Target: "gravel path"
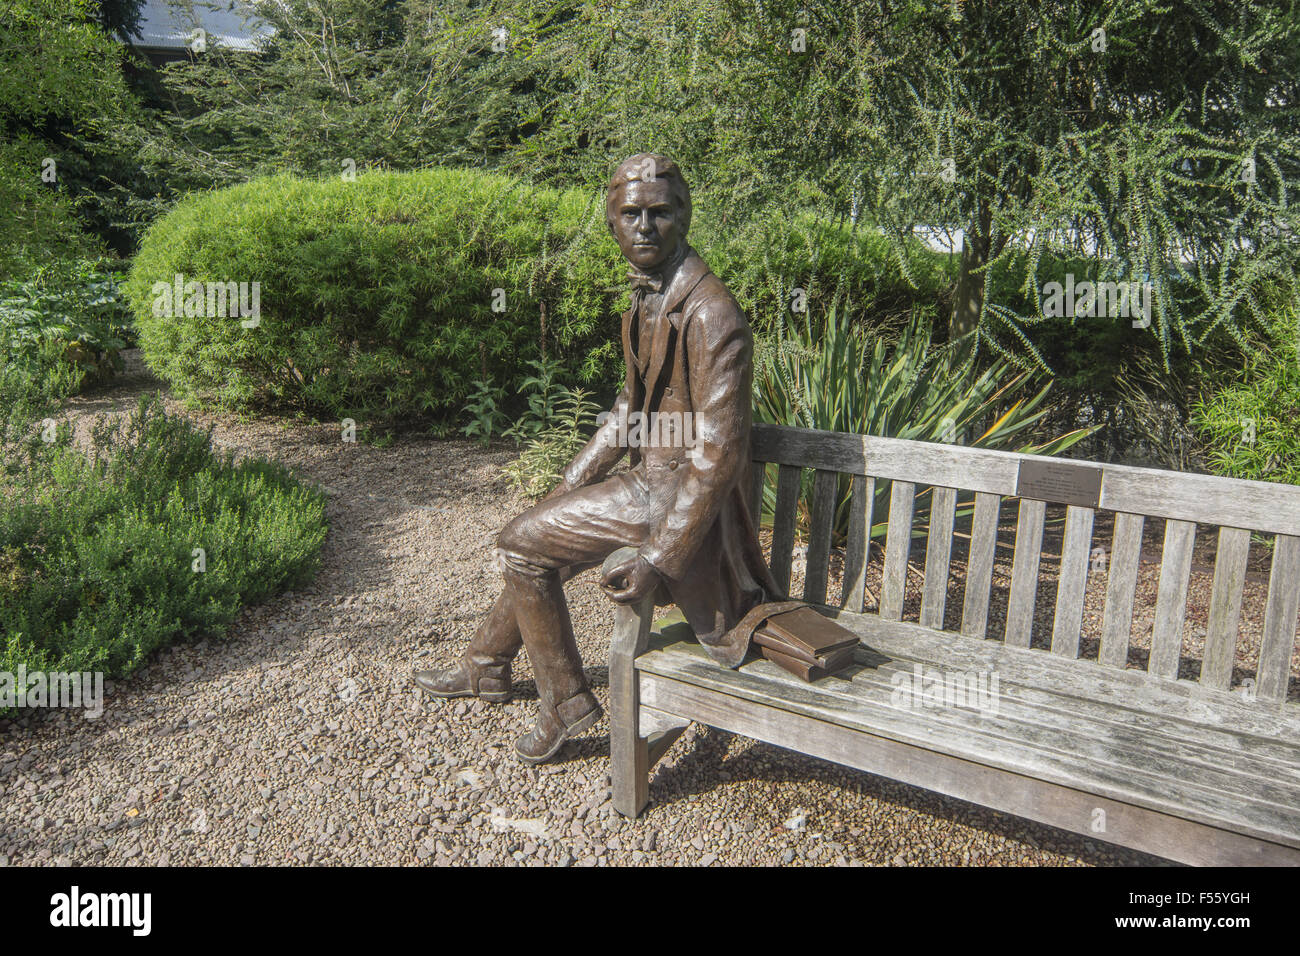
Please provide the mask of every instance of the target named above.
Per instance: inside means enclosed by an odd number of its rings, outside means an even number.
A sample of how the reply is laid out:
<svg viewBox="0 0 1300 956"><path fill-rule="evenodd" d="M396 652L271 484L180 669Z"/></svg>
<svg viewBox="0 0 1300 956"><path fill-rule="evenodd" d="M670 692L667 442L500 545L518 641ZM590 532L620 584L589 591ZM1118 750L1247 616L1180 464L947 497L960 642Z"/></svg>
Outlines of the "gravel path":
<svg viewBox="0 0 1300 956"><path fill-rule="evenodd" d="M410 684L411 667L449 663L460 653L497 593L500 579L489 558L496 532L525 505L498 474L513 453L455 441L409 440L382 449L342 442L337 428L271 418L244 420L187 412L198 424L216 423L216 444L280 461L330 491L323 571L311 586L244 611L228 638L173 646L110 691L98 722L51 711L0 723L0 864L393 864L441 863L584 865L611 864L1134 864L1160 861L715 730L693 727L676 743L651 780L652 806L634 823L616 814L609 803L607 720L567 747L562 763L530 769L515 760L509 744L530 725L536 697L525 656L516 668L516 701L506 705L424 699ZM607 704L606 656L613 611L589 571L568 586L574 622L596 694ZM127 410L154 382L138 373L70 405L82 433L96 413Z"/></svg>

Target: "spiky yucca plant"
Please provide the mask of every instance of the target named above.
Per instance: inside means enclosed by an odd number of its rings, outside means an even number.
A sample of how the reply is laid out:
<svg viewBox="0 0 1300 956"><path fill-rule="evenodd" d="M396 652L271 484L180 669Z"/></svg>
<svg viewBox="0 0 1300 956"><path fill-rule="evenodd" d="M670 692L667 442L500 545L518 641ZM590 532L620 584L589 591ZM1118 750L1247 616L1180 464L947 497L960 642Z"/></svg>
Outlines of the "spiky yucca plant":
<svg viewBox="0 0 1300 956"><path fill-rule="evenodd" d="M1048 413L1049 380L1035 390L1036 376L1000 360L975 375L969 338L931 349L930 322L915 312L891 349L880 336L874 339L844 311L833 309L820 329L807 318L779 324L776 334L758 342L754 384L756 421L875 436L947 443L1036 454L1058 454L1094 432L1098 426L1077 429L1043 442L1027 440L1027 431ZM849 479L842 475L834 529L839 537L847 533ZM801 524L811 508L812 474L806 474L800 497ZM770 486L765 493L764 511L770 515L776 493ZM877 481L876 502L888 494L889 481ZM918 497L917 512L928 515L928 496ZM873 536L884 534L885 524L873 525Z"/></svg>

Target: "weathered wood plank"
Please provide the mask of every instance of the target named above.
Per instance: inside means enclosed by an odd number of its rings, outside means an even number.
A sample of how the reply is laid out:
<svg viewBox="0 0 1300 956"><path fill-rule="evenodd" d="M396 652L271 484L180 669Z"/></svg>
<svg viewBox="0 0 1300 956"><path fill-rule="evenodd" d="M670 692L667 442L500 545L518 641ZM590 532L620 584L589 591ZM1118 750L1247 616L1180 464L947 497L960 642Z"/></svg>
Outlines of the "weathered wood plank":
<svg viewBox="0 0 1300 956"><path fill-rule="evenodd" d="M1133 716L1141 712L1162 715L1163 720L1188 724L1189 736L1199 736L1208 728L1221 728L1249 735L1248 746L1267 738L1291 754L1289 764L1300 767L1300 706L1260 707L1245 700L1243 696L1205 688L1191 680L1167 681L1136 669L1117 669L993 642L953 641L951 637L910 622L886 622L871 614L858 615L831 612L840 624L859 634L866 647L865 666L888 666L869 652L874 651L891 659L940 663L947 669L972 673L994 668L1003 683L1038 688L1069 700L1110 702ZM817 686L833 687L832 680Z"/></svg>
<svg viewBox="0 0 1300 956"><path fill-rule="evenodd" d="M818 470L814 480L813 499L803 600L819 604L826 604L826 597L830 546L838 494L838 476L836 472Z"/></svg>
<svg viewBox="0 0 1300 956"><path fill-rule="evenodd" d="M1257 676L1257 697L1263 701L1277 703L1285 700L1288 692L1292 658L1295 650L1298 612L1300 608L1300 536L1278 535L1275 541Z"/></svg>
<svg viewBox="0 0 1300 956"><path fill-rule="evenodd" d="M1106 465L1100 505L1103 509L1125 511L1186 521L1193 521L1273 533L1289 533L1300 527L1300 488L1283 484L1159 470Z"/></svg>
<svg viewBox="0 0 1300 956"><path fill-rule="evenodd" d="M1257 757L1252 753L1205 746L1193 730L1182 739L1135 730L1122 724L1126 710L1110 704L1114 719L1096 719L1082 706L1064 712L1059 705L1047 707L1020 697L1021 688L1007 682L986 680L983 690L967 694L963 699L945 695L936 701L936 682L953 673L943 665L924 665L914 673L903 667L865 668L848 681L829 681L810 696L807 685L766 660L758 660L737 672L773 684L766 699L790 698L793 707L816 697L827 720L854 727L865 717L865 728L875 733L871 713L884 705L895 709L893 727L903 738L966 741L977 751L982 743L995 753L1001 742L1071 756L1080 774L1091 774L1102 767L1138 768L1172 782L1185 782L1226 794L1244 794L1264 805L1284 806L1293 815L1300 840L1300 768ZM679 662L672 676L694 683L708 664L693 654L694 663ZM752 697L751 689L725 677L707 683L713 689ZM994 671L989 664L980 672L988 678ZM968 692L973 674L965 673ZM656 663L656 673L668 668Z"/></svg>
<svg viewBox="0 0 1300 956"><path fill-rule="evenodd" d="M952 445L761 424L755 424L752 435L753 458L851 474L872 475L876 477L1007 494L1013 492L1020 456Z"/></svg>
<svg viewBox="0 0 1300 956"><path fill-rule="evenodd" d="M1201 684L1226 691L1230 686L1234 663L1250 542L1250 531L1242 529L1220 527L1211 597L1200 677Z"/></svg>
<svg viewBox="0 0 1300 956"><path fill-rule="evenodd" d="M835 471L1012 496L1016 494L1016 479L1021 459L1054 459L952 445L837 433L770 425L756 425L753 432L754 458ZM1285 535L1300 527L1300 489L1289 485L1105 464L1100 509L1187 521L1199 521Z"/></svg>
<svg viewBox="0 0 1300 956"><path fill-rule="evenodd" d="M966 647L985 652L976 666L958 666L941 645L936 656L917 661L896 653L883 660L884 648L864 635L868 645L857 654L858 667L851 672L851 681L824 681L816 685L851 709L862 687L873 686L891 696L900 685L915 684L917 663L924 674L939 669L946 675L998 674L996 714L1027 724L1049 726L1061 732L1086 733L1121 747L1154 750L1166 756L1187 760L1210 768L1300 784L1300 745L1252 735L1246 727L1210 725L1185 713L1145 710L1145 703L1164 697L1166 706L1189 711L1181 695L1123 694L1117 698L1107 696L1116 682L1101 680L1093 687L1094 697L1077 697L1068 692L1079 685L1066 679L1063 693L1050 683L1024 682L1031 669L1001 670L1000 659L1007 652L1036 660L1067 661L1071 660L1027 650L965 641ZM1205 696L1228 697L1187 682ZM1142 675L1149 682L1167 689L1171 683ZM885 626L893 628L920 627L892 621ZM944 640L943 633L931 631L932 642ZM1248 710L1256 712L1265 709L1246 705ZM1241 711L1240 698L1232 716ZM672 652L682 652L684 645L677 645ZM1089 662L1088 669L1103 670ZM769 668L767 673L783 679Z"/></svg>
<svg viewBox="0 0 1300 956"><path fill-rule="evenodd" d="M1008 598L1007 616L1004 641L1010 646L1030 647L1045 517L1046 503L1022 498L1019 507L1011 586Z"/></svg>
<svg viewBox="0 0 1300 956"><path fill-rule="evenodd" d="M1285 808L1266 807L1248 798L1236 799L1190 783L1182 783L1135 768L1098 766L1082 773L1070 756L981 739L982 734L925 732L917 739L901 731L896 722L899 710L883 707L863 711L856 727L830 721L816 698L794 701L764 692L764 681L745 688L745 696L732 695L674 678L645 675L642 693L657 706L719 728L1033 819L1082 832L1089 830L1096 809L1105 800L1213 828L1226 835L1235 830L1266 843L1269 859L1300 860L1294 849L1300 843ZM1152 835L1140 828L1120 830L1125 811L1116 807L1107 813L1105 830L1092 835L1135 845ZM1199 857L1206 849L1181 844L1193 834L1184 831L1152 851L1177 860L1190 851ZM1063 788L1031 795L1016 790L1027 782ZM1063 789L1075 789L1077 805L1066 799Z"/></svg>
<svg viewBox="0 0 1300 956"><path fill-rule="evenodd" d="M1166 525L1148 672L1154 676L1170 679L1177 677L1182 645L1188 585L1193 554L1196 526L1194 522L1170 520Z"/></svg>
<svg viewBox="0 0 1300 956"><path fill-rule="evenodd" d="M1144 518L1140 515L1120 513L1115 516L1115 521L1108 572L1106 597L1099 660L1104 665L1122 668L1126 666L1131 634L1133 605L1140 562Z"/></svg>
<svg viewBox="0 0 1300 956"><path fill-rule="evenodd" d="M1081 714L1108 710L1112 720L1152 733L1162 733L1181 740L1194 739L1232 751L1276 761L1293 777L1300 773L1300 706L1262 707L1240 695L1211 690L1192 680L1163 681L1137 669L1116 669L995 642L953 640L952 636L907 621L883 621L875 614L857 614L828 610L827 614L860 637L855 669L845 674L854 684L871 676L913 671L915 663L952 672L999 674L1000 700L1028 697L1054 700L1060 709ZM640 669L658 671L662 655L695 654L705 666L712 661L684 623L651 636L650 650L639 662ZM824 693L838 694L851 683L829 678L813 685ZM1235 766L1239 760L1225 756L1222 764Z"/></svg>
<svg viewBox="0 0 1300 956"><path fill-rule="evenodd" d="M915 487L911 482L894 481L891 487L890 509L882 580L879 615L886 620L900 620L905 599L905 590L910 550Z"/></svg>
<svg viewBox="0 0 1300 956"><path fill-rule="evenodd" d="M801 470L798 466L784 465L779 466L773 528L772 549L770 566L776 583L787 594L790 586L794 538L801 478Z"/></svg>
<svg viewBox="0 0 1300 956"><path fill-rule="evenodd" d="M1112 771L1147 773L1164 780L1151 780L1152 792L1163 797L1185 784L1204 790L1209 801L1219 793L1230 797L1220 805L1232 809L1243 800L1253 801L1263 816L1289 818L1300 845L1300 750L1292 743L1274 749L1289 756L1282 763L1255 757L1248 733L1239 734L1237 752L1204 746L1197 723L1187 722L1178 730L1148 742L1148 732L1115 727L1140 713L1121 697L1088 700L1094 717L1082 706L1074 707L1068 695L1050 706L1020 701L1019 690L1037 685L1000 679L1005 657L1016 656L1062 661L1061 657L1023 649L980 647L973 642L956 642L926 628L940 657L917 667L883 665L889 674L869 666L844 679L809 685L763 659L724 673L697 646L683 645L646 655L644 670L696 684L719 692L781 706L864 731L932 745L933 749L971 758L996 759L1017 745L1066 757L1082 780ZM982 692L959 699L942 693L954 674L970 680L976 673L985 675ZM947 647L962 646L966 657L984 657L974 671L946 658ZM1072 671L1084 667L1109 676L1120 672L1093 664L1070 663L1059 670ZM877 621L872 631L911 629L921 626ZM1029 757L1030 763L999 765L1026 772L1037 758ZM1097 720L1095 714L1109 709L1112 718Z"/></svg>
<svg viewBox="0 0 1300 956"><path fill-rule="evenodd" d="M609 662L610 716L610 738L612 801L618 811L629 817L637 817L648 801L648 775L651 764L648 746L639 729L639 681L634 661L647 649L654 610L653 597L648 597L637 605L618 606L615 611L615 623ZM610 555L603 566L608 570L637 552L631 548L622 548Z"/></svg>
<svg viewBox="0 0 1300 956"><path fill-rule="evenodd" d="M1001 496L980 492L976 494L966 578L961 629L963 635L981 638L986 636L992 576L996 555L998 525Z"/></svg>
<svg viewBox="0 0 1300 956"><path fill-rule="evenodd" d="M920 623L938 630L943 629L948 584L956 500L956 489L935 487L932 491L931 498L924 585L920 615Z"/></svg>
<svg viewBox="0 0 1300 956"><path fill-rule="evenodd" d="M854 475L852 479L848 535L846 543L845 564L842 589L841 605L844 609L854 612L862 612L864 605L866 570L868 562L875 490L875 479L868 476Z"/></svg>
<svg viewBox="0 0 1300 956"><path fill-rule="evenodd" d="M1078 657L1091 545L1094 513L1091 508L1068 506L1063 540L1051 645L1052 652L1070 658Z"/></svg>

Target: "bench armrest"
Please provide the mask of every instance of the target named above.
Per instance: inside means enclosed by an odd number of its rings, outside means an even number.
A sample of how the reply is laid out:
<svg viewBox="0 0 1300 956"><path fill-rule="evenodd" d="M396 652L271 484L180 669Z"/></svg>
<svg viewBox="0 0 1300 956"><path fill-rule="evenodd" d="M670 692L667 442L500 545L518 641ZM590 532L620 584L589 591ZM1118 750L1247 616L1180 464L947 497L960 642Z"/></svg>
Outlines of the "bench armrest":
<svg viewBox="0 0 1300 956"><path fill-rule="evenodd" d="M639 683L634 661L647 650L655 606L653 595L631 605L616 605L615 625L609 661L611 774L613 804L622 814L635 818L648 801L648 772L652 765L648 743L641 735L639 725ZM606 559L601 573L606 573L636 553L635 548L621 548Z"/></svg>
<svg viewBox="0 0 1300 956"><path fill-rule="evenodd" d="M654 608L653 597L648 598L631 605L616 605L615 627L611 647L610 669L612 682L616 661L630 666L632 661L647 649ZM612 569L637 554L636 548L626 547L617 550L606 559L602 567L602 574L606 574Z"/></svg>

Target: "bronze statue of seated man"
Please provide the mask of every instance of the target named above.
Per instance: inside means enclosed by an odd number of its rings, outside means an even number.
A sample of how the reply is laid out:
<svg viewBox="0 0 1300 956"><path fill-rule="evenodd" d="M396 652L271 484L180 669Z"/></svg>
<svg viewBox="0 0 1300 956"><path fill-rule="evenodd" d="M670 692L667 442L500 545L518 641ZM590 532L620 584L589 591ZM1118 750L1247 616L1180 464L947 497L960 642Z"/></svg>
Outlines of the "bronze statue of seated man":
<svg viewBox="0 0 1300 956"><path fill-rule="evenodd" d="M622 343L627 372L625 386L590 441L567 467L560 485L545 499L511 521L496 540L506 586L461 659L449 668L415 673L417 686L437 697L477 696L496 703L511 698L511 661L526 646L539 690L539 714L534 729L514 742L520 759L537 764L553 758L567 739L593 726L602 711L585 678L563 590L563 582L623 547L635 547L637 555L607 572L601 586L616 603L634 603L654 594L657 604L676 603L711 656L723 666L737 667L746 655L750 637L736 626L751 607L779 596L759 546L745 491L749 487L752 367L752 338L747 319L733 296L686 241L692 211L689 190L675 162L656 154L637 154L617 166L606 196L606 220L631 267L632 305L622 317ZM631 468L610 478L607 473L627 453Z"/></svg>

